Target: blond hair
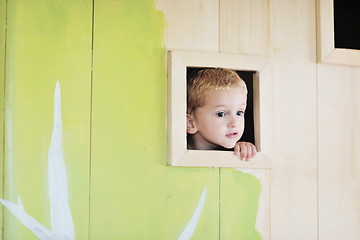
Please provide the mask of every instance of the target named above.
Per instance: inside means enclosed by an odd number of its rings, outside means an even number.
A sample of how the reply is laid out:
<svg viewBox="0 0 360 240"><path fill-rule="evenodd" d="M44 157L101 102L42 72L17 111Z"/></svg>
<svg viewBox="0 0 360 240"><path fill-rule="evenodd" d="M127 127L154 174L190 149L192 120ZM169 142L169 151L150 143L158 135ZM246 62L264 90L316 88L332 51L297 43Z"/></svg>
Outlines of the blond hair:
<svg viewBox="0 0 360 240"><path fill-rule="evenodd" d="M196 75L188 80L187 89L187 113L190 114L194 113L198 108L204 106L207 100L208 95L212 91L241 87L247 92L246 83L240 78L236 72L230 69L222 68L211 68L209 69L203 69L196 73Z"/></svg>

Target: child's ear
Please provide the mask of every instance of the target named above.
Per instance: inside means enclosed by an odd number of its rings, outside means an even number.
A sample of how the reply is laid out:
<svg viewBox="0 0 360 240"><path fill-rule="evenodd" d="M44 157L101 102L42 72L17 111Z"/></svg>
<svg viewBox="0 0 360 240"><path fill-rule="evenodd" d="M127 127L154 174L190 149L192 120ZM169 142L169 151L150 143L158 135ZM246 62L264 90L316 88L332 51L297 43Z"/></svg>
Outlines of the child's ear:
<svg viewBox="0 0 360 240"><path fill-rule="evenodd" d="M193 115L187 114L187 122L186 120L187 128L187 133L191 134L195 134L197 132L197 128L195 123Z"/></svg>

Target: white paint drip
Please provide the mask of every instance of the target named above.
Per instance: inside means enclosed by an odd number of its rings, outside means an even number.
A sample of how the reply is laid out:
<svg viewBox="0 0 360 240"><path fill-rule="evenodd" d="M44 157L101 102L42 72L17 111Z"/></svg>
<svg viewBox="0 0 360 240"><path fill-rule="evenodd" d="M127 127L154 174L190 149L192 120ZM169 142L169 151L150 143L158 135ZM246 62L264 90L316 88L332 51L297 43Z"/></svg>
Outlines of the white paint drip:
<svg viewBox="0 0 360 240"><path fill-rule="evenodd" d="M183 232L179 238L179 240L187 240L191 238L196 227L201 213L205 202L206 196L206 187L205 187L202 193L200 198L196 209L191 219Z"/></svg>
<svg viewBox="0 0 360 240"><path fill-rule="evenodd" d="M0 201L21 223L35 234L41 240L75 240L75 233L74 226L68 201L68 194L66 168L62 148L62 125L61 102L60 84L57 81L54 96L54 122L52 136L48 156L48 185L50 204L51 231L42 225L29 215L28 215L23 206L20 198L18 198L18 204L2 199Z"/></svg>

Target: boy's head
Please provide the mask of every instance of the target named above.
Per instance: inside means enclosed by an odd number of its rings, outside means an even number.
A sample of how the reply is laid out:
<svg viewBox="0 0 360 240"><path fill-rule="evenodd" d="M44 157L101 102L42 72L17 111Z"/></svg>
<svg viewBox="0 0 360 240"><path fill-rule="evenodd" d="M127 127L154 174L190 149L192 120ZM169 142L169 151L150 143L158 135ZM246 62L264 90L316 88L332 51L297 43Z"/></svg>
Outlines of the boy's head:
<svg viewBox="0 0 360 240"><path fill-rule="evenodd" d="M240 87L244 89L247 94L247 90L245 82L241 79L235 71L229 69L221 68L212 68L208 69L204 69L197 72L193 78L189 79L187 86L187 114L191 114L195 112L197 108L204 106L208 97L209 97L209 93L214 91Z"/></svg>
<svg viewBox="0 0 360 240"><path fill-rule="evenodd" d="M192 149L216 149L220 147L232 148L240 138L244 129L244 113L246 106L247 89L244 81L238 75L235 71L228 69L218 68L200 70L194 77L189 80L187 88L187 133L191 134L191 142L188 147Z"/></svg>

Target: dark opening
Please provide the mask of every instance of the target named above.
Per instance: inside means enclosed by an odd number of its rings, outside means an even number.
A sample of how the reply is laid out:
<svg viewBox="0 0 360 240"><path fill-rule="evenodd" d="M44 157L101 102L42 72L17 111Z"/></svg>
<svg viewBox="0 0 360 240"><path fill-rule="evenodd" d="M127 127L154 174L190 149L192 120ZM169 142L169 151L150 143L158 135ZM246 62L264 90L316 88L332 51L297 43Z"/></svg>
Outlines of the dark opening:
<svg viewBox="0 0 360 240"><path fill-rule="evenodd" d="M360 16L359 12L360 8L360 0L334 0L334 28L335 48L351 49L355 49L360 50Z"/></svg>
<svg viewBox="0 0 360 240"><path fill-rule="evenodd" d="M244 80L244 81L247 86L248 93L247 98L247 106L244 117L245 117L245 127L244 132L240 140L239 141L251 142L251 143L255 145L254 119L254 109L253 82L254 74L257 72L253 71L236 71L240 78ZM190 79L199 71L206 68L187 67L187 82ZM227 150L229 149L225 149L223 150Z"/></svg>

